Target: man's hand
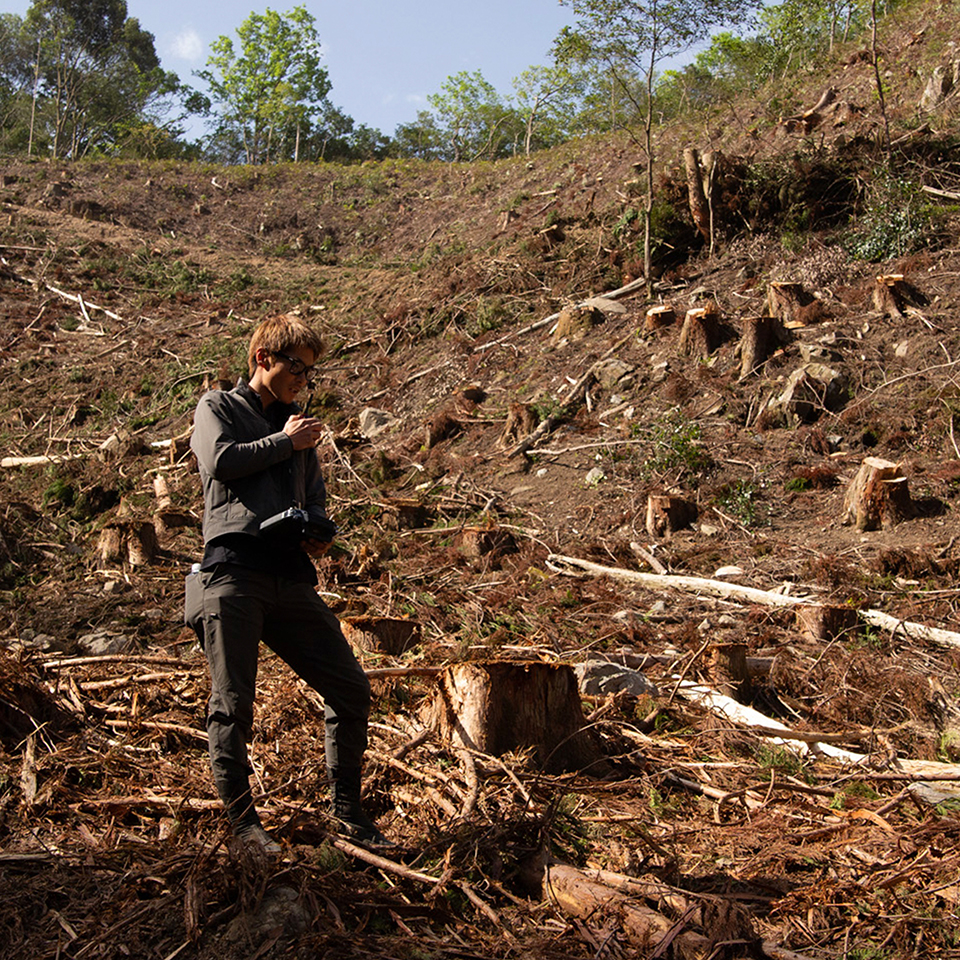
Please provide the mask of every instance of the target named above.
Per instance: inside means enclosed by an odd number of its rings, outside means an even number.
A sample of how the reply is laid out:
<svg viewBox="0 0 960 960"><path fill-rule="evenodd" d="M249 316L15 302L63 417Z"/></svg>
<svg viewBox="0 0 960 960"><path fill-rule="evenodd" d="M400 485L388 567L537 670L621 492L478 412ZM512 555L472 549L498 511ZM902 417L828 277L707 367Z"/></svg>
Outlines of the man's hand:
<svg viewBox="0 0 960 960"><path fill-rule="evenodd" d="M283 428L283 432L290 437L295 450L301 450L316 446L323 434L324 429L322 421L316 418L304 416L300 414L295 414L289 417Z"/></svg>
<svg viewBox="0 0 960 960"><path fill-rule="evenodd" d="M322 541L314 539L301 540L301 544L306 553L312 557L318 559L325 555L331 546L331 542L327 541Z"/></svg>

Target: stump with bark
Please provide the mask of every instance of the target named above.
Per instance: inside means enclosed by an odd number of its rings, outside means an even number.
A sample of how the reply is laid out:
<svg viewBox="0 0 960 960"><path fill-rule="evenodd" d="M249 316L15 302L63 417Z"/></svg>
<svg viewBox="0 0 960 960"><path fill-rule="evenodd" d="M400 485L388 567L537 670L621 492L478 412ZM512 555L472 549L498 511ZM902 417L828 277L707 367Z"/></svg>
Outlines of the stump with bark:
<svg viewBox="0 0 960 960"><path fill-rule="evenodd" d="M769 315L780 320L784 326L801 326L807 324L807 309L814 303L816 298L803 288L802 284L794 282L775 281L770 283L768 290L768 311Z"/></svg>
<svg viewBox="0 0 960 960"><path fill-rule="evenodd" d="M740 378L743 379L765 362L775 349L778 339L779 324L775 318L767 316L743 318L743 330L740 343Z"/></svg>
<svg viewBox="0 0 960 960"><path fill-rule="evenodd" d="M891 274L887 275L878 275L872 292L872 301L874 309L885 317L899 317L905 315L907 306L919 306L923 299L912 285L905 280L902 274Z"/></svg>
<svg viewBox="0 0 960 960"><path fill-rule="evenodd" d="M679 352L683 355L699 360L707 359L720 344L719 312L714 304L703 307L694 308L687 311L679 339Z"/></svg>
<svg viewBox="0 0 960 960"><path fill-rule="evenodd" d="M498 527L464 527L458 534L455 542L458 549L464 556L476 559L483 557L490 559L496 559L506 554L518 552L515 539L509 531Z"/></svg>
<svg viewBox="0 0 960 960"><path fill-rule="evenodd" d="M841 518L843 524L854 523L858 531L868 531L891 527L915 515L907 481L898 464L876 457L867 457L863 462L858 473L846 490Z"/></svg>
<svg viewBox="0 0 960 960"><path fill-rule="evenodd" d="M677 321L676 311L671 304L663 304L652 307L647 310L645 318L644 329L651 332L666 327L673 326Z"/></svg>
<svg viewBox="0 0 960 960"><path fill-rule="evenodd" d="M751 702L754 691L747 662L746 645L741 643L717 643L709 648L707 657L708 673L712 684L721 692L740 703L747 704Z"/></svg>
<svg viewBox="0 0 960 960"><path fill-rule="evenodd" d="M455 664L445 669L439 678L436 695L427 709L427 720L445 740L491 755L500 756L510 752L528 752L536 766L547 771L583 771L600 777L610 769L598 742L585 724L575 675L570 665L492 661Z"/></svg>
<svg viewBox="0 0 960 960"><path fill-rule="evenodd" d="M374 616L345 617L341 622L344 635L352 645L365 652L380 653L392 656L399 656L417 644L422 636L419 622L406 619Z"/></svg>
<svg viewBox="0 0 960 960"><path fill-rule="evenodd" d="M503 447L511 447L523 440L535 430L539 422L537 415L531 406L517 402L513 402L509 404L506 422L498 442Z"/></svg>
<svg viewBox="0 0 960 960"><path fill-rule="evenodd" d="M118 519L104 526L101 531L98 543L98 549L100 565L105 566L118 562L126 562L132 567L146 566L156 559L159 550L159 546L156 529L151 521L127 519Z"/></svg>
<svg viewBox="0 0 960 960"><path fill-rule="evenodd" d="M798 605L796 609L796 624L804 639L820 644L830 643L838 639L851 637L859 630L859 615L853 607L832 605Z"/></svg>
<svg viewBox="0 0 960 960"><path fill-rule="evenodd" d="M412 529L422 528L426 525L430 515L428 508L419 500L411 498L394 498L383 502L385 526L393 530Z"/></svg>
<svg viewBox="0 0 960 960"><path fill-rule="evenodd" d="M588 306L579 306L577 307L568 307L561 311L553 336L554 341L558 342L565 339L580 339L586 336L592 329L596 325L603 321L603 315L600 311Z"/></svg>
<svg viewBox="0 0 960 960"><path fill-rule="evenodd" d="M697 509L695 504L678 496L667 494L649 494L647 503L646 528L651 537L669 539L671 534L690 526L697 519Z"/></svg>

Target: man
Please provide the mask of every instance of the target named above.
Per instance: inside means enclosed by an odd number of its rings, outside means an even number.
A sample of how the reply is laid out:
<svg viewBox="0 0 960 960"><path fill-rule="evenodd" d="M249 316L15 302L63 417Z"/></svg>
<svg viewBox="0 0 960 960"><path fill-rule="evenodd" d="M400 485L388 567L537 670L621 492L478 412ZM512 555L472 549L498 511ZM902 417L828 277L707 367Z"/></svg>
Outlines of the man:
<svg viewBox="0 0 960 960"><path fill-rule="evenodd" d="M371 686L342 633L339 622L315 591L317 576L311 558L325 554L335 528L326 517L325 489L315 450L323 429L321 421L305 415L295 401L302 388L311 382L322 345L318 335L300 319L287 315L263 321L255 330L248 349L249 383L241 379L233 390L207 392L198 403L191 446L198 459L204 495L204 553L198 576L203 617L198 629L208 661L212 685L207 722L213 778L236 835L274 855L281 849L262 827L250 793L247 743L251 736L259 644L262 640L324 698L325 710L325 757L332 784L333 812L350 836L370 844L388 843L360 805L361 763L367 740ZM299 508L303 513L282 517L291 508Z"/></svg>

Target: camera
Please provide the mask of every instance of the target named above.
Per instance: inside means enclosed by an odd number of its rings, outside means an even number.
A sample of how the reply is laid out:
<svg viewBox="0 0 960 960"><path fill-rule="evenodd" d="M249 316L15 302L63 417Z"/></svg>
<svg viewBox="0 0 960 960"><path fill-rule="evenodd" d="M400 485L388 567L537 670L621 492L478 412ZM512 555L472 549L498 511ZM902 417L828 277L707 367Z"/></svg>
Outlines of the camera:
<svg viewBox="0 0 960 960"><path fill-rule="evenodd" d="M282 539L290 541L317 540L323 542L331 542L337 534L337 525L326 517L312 517L306 510L299 508L290 508L263 521L259 528L262 536L273 539Z"/></svg>

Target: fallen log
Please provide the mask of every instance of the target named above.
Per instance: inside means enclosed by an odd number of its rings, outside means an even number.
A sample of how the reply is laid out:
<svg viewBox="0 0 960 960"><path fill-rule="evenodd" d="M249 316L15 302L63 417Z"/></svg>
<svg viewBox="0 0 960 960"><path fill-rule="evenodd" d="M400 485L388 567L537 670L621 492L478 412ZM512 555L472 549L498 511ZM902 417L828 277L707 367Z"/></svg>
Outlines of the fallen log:
<svg viewBox="0 0 960 960"><path fill-rule="evenodd" d="M676 923L656 911L617 891L609 885L590 878L575 868L562 864L549 864L544 867L542 886L544 896L567 914L583 919L602 919L615 924L632 944L646 951L665 949L669 946L674 947L674 955L690 960L704 960L712 954L714 944L705 936L685 928L691 919L685 915Z"/></svg>
<svg viewBox="0 0 960 960"><path fill-rule="evenodd" d="M653 574L605 566L577 558L550 553L547 559L547 567L557 573L578 576L577 569L593 576L608 576L646 585L652 589L671 588L729 599L735 599L772 606L796 606L815 602L811 598L788 595L706 578ZM930 642L941 646L960 647L960 634L897 618L877 610L857 610L858 616L867 623L889 631L892 636L901 634L910 639Z"/></svg>

